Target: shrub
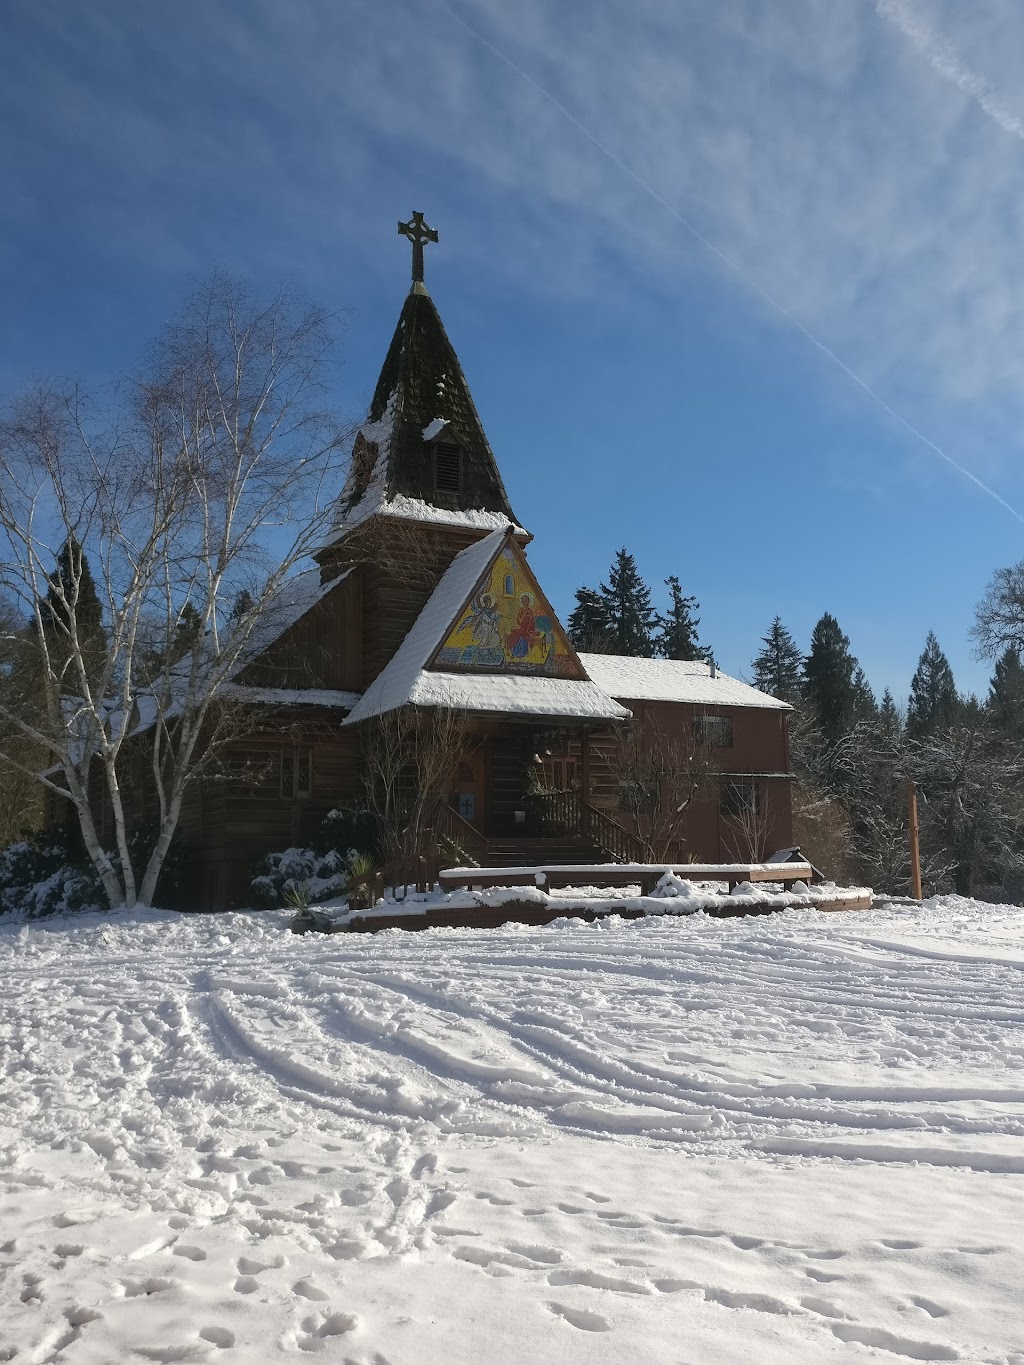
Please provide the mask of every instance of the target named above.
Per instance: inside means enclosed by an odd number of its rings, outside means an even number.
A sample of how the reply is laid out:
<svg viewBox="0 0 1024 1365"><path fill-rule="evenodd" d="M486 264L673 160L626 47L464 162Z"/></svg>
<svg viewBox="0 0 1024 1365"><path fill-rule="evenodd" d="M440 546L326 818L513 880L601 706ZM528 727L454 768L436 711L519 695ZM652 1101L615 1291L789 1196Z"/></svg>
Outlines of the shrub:
<svg viewBox="0 0 1024 1365"><path fill-rule="evenodd" d="M313 849L292 847L281 852L266 855L257 866L257 871L251 882L254 905L258 908L277 908L287 903L287 893L297 886L305 885L310 900L329 899L343 894L348 882L348 871L345 858L334 850L322 855Z"/></svg>
<svg viewBox="0 0 1024 1365"><path fill-rule="evenodd" d="M259 861L251 882L253 902L257 908L278 908L289 903L289 892L304 884L310 903L345 895L353 885L353 870L358 866L368 866L375 861L378 838L376 818L367 810L339 808L327 813L310 848L291 848L267 855Z"/></svg>
<svg viewBox="0 0 1024 1365"><path fill-rule="evenodd" d="M92 867L73 855L60 835L41 830L0 852L0 911L16 914L30 920L57 914L101 910L107 907L106 897Z"/></svg>

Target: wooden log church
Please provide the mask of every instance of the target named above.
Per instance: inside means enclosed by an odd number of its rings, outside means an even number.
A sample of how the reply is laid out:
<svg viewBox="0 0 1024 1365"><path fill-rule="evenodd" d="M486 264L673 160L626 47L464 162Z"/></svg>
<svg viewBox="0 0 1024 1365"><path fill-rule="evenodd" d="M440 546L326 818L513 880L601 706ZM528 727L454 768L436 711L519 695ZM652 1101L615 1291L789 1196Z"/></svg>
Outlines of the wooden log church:
<svg viewBox="0 0 1024 1365"><path fill-rule="evenodd" d="M423 280L423 246L438 237L416 213L400 230L413 244L413 278L365 420L357 435L332 534L309 571L297 576L261 626L259 640L231 684L233 697L264 716L245 737L221 779L199 782L186 802L178 830L199 877L198 900L213 909L246 904L254 862L266 852L308 843L330 809L360 804L364 793L365 729L401 708L458 710L468 741L451 768L450 789L436 831L440 851L455 849L481 864L636 861L645 853L639 842L636 783L617 760L642 724L672 739L699 737L715 779L704 783L676 836L674 857L714 862L763 855L792 842L787 706L704 663L577 653L526 559L531 535L513 509L458 359ZM754 813L761 849L740 846L749 826ZM641 797L656 804L665 794L654 789Z"/></svg>

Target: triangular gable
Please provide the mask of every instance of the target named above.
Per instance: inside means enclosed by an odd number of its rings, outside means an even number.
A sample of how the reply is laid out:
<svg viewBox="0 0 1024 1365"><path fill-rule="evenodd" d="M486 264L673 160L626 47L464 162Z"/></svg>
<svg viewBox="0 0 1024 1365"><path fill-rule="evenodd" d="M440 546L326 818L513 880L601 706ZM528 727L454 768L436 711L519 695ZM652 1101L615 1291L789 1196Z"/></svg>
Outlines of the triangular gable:
<svg viewBox="0 0 1024 1365"><path fill-rule="evenodd" d="M587 674L516 541L507 534L455 617L427 667L434 670L521 674L587 680Z"/></svg>

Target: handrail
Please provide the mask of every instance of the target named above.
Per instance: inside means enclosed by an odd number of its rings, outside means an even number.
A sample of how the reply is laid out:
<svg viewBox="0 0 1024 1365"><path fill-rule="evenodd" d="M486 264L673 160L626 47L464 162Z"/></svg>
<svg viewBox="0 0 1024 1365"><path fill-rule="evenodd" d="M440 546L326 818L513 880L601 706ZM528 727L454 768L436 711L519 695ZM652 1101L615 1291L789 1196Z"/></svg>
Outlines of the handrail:
<svg viewBox="0 0 1024 1365"><path fill-rule="evenodd" d="M550 835L574 835L588 839L616 862L636 863L649 861L651 854L650 849L640 838L606 814L587 803L576 790L539 793L530 798L544 833Z"/></svg>
<svg viewBox="0 0 1024 1365"><path fill-rule="evenodd" d="M458 848L478 866L486 864L488 849L487 840L471 823L466 820L448 803L444 802L439 807L434 835L439 839L443 839Z"/></svg>
<svg viewBox="0 0 1024 1365"><path fill-rule="evenodd" d="M640 863L650 860L651 850L644 841L606 814L587 803L581 801L581 831L616 862L631 863Z"/></svg>

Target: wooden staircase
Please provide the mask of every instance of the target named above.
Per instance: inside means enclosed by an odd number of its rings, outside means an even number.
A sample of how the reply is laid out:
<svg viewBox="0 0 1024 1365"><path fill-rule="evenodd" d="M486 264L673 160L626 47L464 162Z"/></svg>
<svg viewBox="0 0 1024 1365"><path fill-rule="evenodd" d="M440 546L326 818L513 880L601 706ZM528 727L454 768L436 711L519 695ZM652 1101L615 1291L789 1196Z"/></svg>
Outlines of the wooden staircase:
<svg viewBox="0 0 1024 1365"><path fill-rule="evenodd" d="M557 837L489 838L487 842L487 861L479 865L494 867L532 867L540 865L579 864L590 864L610 861L608 855L599 847L583 837L561 836Z"/></svg>
<svg viewBox="0 0 1024 1365"><path fill-rule="evenodd" d="M448 804L442 808L436 829L441 865L465 865L483 867L530 867L541 865L647 862L650 850L634 834L584 801L577 792L557 792L530 798L531 832L518 837L487 837L466 821Z"/></svg>

